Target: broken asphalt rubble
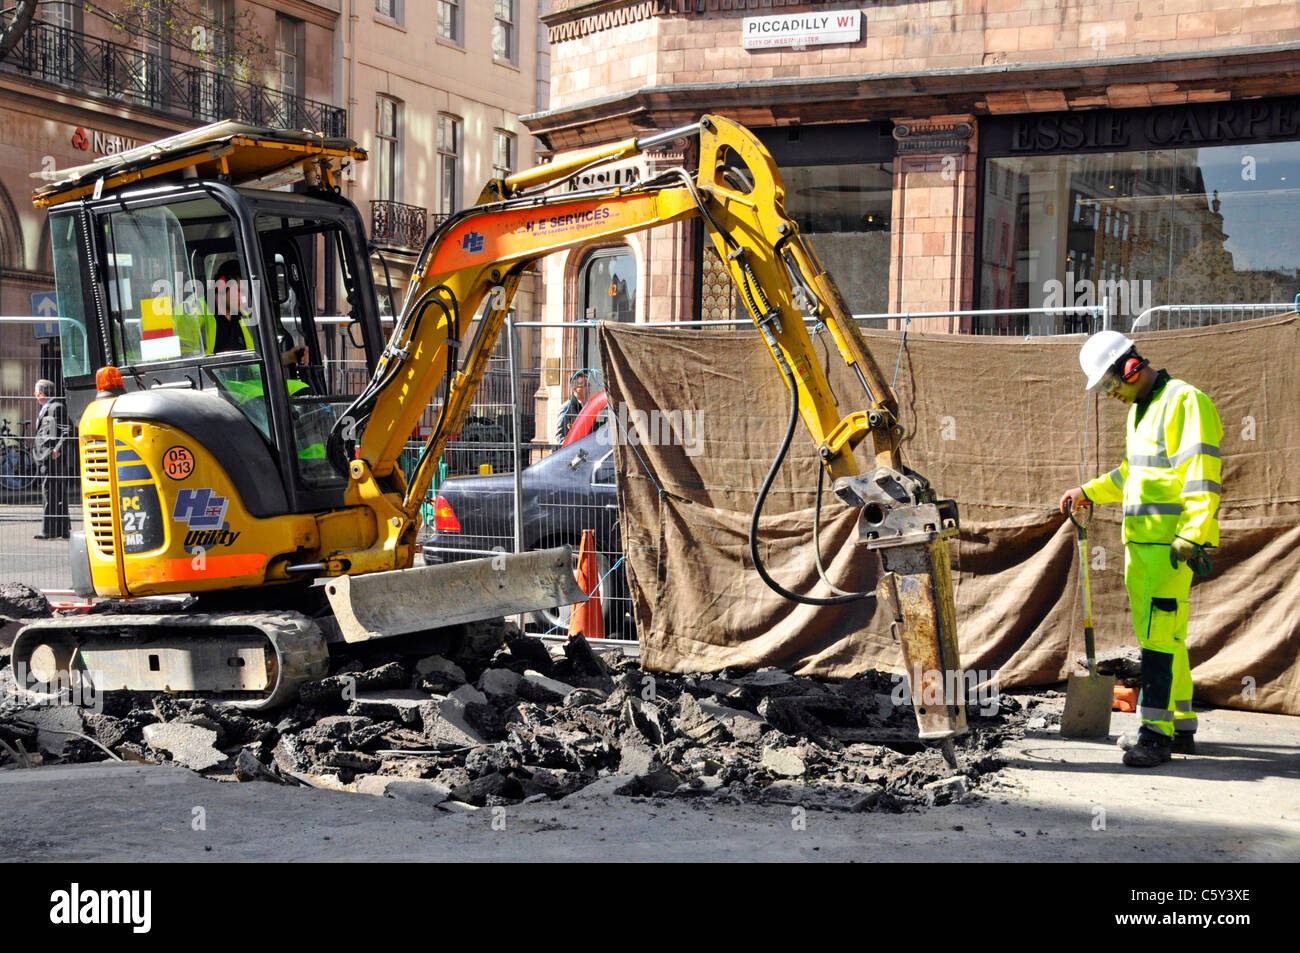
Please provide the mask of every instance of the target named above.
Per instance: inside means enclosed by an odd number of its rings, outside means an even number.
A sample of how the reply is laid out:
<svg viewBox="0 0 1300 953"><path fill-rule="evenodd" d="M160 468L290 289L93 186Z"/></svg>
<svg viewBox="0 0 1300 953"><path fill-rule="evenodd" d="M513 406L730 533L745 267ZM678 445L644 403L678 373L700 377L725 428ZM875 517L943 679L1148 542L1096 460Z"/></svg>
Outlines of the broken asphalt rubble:
<svg viewBox="0 0 1300 953"><path fill-rule="evenodd" d="M578 635L553 654L543 642L505 626L503 644L490 661L392 656L350 661L328 677L302 686L299 703L272 713L250 713L204 700L129 693L105 694L101 713L60 706L17 706L11 680L0 705L0 765L52 763L121 759L182 764L217 780L298 783L410 799L456 811L570 796L600 781L590 792L645 797L711 798L732 803L797 804L816 809L896 812L958 800L1003 764L994 753L1003 740L1059 719L1059 704L1002 696L995 711L970 706L971 733L957 741L958 769L949 768L939 751L918 741L910 704L895 704L896 680L877 671L839 682L795 676L774 669L681 676L642 672L633 658L595 651Z"/></svg>

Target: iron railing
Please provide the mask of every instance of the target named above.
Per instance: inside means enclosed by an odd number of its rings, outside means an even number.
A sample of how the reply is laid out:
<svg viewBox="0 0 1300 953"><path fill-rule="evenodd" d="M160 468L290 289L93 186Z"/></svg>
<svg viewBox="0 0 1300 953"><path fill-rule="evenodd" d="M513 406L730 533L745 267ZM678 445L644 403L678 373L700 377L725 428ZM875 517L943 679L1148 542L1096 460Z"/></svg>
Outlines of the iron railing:
<svg viewBox="0 0 1300 953"><path fill-rule="evenodd" d="M371 200L371 241L378 245L414 249L420 249L428 233L428 214L426 208L383 200Z"/></svg>
<svg viewBox="0 0 1300 953"><path fill-rule="evenodd" d="M330 136L346 136L346 110L325 103L266 88L188 63L175 61L165 54L138 49L73 30L37 21L32 23L10 55L0 65L0 69L82 92L204 122L231 119L256 125L292 129L307 129Z"/></svg>

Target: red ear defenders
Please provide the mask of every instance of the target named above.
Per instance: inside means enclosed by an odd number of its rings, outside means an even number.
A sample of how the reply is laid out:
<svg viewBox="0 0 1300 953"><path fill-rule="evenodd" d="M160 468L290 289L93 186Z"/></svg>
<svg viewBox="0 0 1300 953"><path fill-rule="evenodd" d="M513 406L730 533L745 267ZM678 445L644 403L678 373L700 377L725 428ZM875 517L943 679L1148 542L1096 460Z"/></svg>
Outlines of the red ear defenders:
<svg viewBox="0 0 1300 953"><path fill-rule="evenodd" d="M1135 382L1139 374L1147 366L1148 361L1135 355L1132 355L1125 359L1120 373L1123 380L1127 383L1131 383Z"/></svg>

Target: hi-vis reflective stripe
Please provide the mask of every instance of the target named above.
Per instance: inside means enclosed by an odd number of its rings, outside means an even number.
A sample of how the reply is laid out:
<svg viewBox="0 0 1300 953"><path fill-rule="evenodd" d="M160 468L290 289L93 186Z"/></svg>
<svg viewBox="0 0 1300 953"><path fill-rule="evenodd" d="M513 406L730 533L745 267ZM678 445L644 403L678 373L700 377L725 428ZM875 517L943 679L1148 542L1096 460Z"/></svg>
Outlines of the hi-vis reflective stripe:
<svg viewBox="0 0 1300 953"><path fill-rule="evenodd" d="M1152 456L1140 455L1134 455L1129 458L1129 463L1130 467L1167 468L1171 466L1171 461L1169 457L1164 455L1156 455Z"/></svg>
<svg viewBox="0 0 1300 953"><path fill-rule="evenodd" d="M1117 487L1122 488L1124 484L1124 478L1122 470L1119 468L1115 468L1107 474L1111 480Z"/></svg>
<svg viewBox="0 0 1300 953"><path fill-rule="evenodd" d="M1179 503L1145 503L1139 504L1125 505L1123 509L1123 517L1137 516L1180 515L1183 511L1183 505Z"/></svg>
<svg viewBox="0 0 1300 953"><path fill-rule="evenodd" d="M1215 445L1202 443L1198 443L1181 451L1173 457L1162 454L1148 456L1144 455L1135 455L1129 458L1130 467L1141 467L1166 468L1180 465L1198 455L1205 455L1221 460L1221 450Z"/></svg>
<svg viewBox="0 0 1300 953"><path fill-rule="evenodd" d="M1187 712L1192 711L1192 701L1188 699L1186 700L1176 700L1174 703L1176 711Z"/></svg>
<svg viewBox="0 0 1300 953"><path fill-rule="evenodd" d="M1141 721L1169 721L1173 719L1175 714L1174 710L1164 710L1140 706L1136 709Z"/></svg>
<svg viewBox="0 0 1300 953"><path fill-rule="evenodd" d="M1222 488L1219 482L1207 480L1192 480L1184 483L1183 488L1184 492L1211 492L1222 495Z"/></svg>
<svg viewBox="0 0 1300 953"><path fill-rule="evenodd" d="M1215 445L1203 443L1197 443L1185 449L1181 450L1171 459L1170 464L1176 466L1198 455L1205 455L1221 459L1220 449Z"/></svg>

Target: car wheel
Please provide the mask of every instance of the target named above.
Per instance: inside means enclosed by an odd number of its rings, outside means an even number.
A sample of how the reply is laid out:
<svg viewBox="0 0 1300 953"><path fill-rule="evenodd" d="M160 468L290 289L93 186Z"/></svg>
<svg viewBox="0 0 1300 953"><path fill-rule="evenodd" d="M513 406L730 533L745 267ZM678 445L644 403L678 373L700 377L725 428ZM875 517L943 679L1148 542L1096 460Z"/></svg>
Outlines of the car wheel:
<svg viewBox="0 0 1300 953"><path fill-rule="evenodd" d="M528 614L528 621L532 629L543 634L567 634L570 622L572 608L569 604L535 611ZM608 577L611 563L607 555L597 552L595 555L598 577L602 581L597 590L602 600L602 614L607 632L614 617L608 594L612 588ZM576 578L578 555L578 546L570 544L572 551L572 569Z"/></svg>

